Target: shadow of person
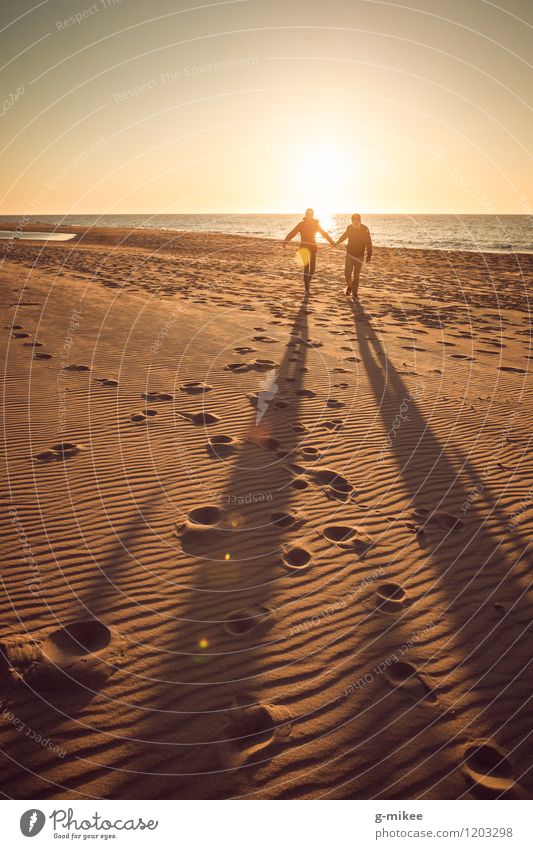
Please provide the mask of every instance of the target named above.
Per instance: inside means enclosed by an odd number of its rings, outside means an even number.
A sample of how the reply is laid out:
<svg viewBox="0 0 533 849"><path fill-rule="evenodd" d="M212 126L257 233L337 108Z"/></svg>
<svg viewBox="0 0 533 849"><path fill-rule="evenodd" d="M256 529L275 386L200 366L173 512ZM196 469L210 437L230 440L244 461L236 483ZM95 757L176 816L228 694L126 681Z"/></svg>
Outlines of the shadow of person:
<svg viewBox="0 0 533 849"><path fill-rule="evenodd" d="M236 450L228 457L220 450L228 471L226 483L213 502L195 510L178 528L179 549L177 568L189 566L190 583L183 588L185 596L165 625L157 659L153 661L143 697L150 704L136 733L149 743L143 750L144 763L150 774L150 785L119 775L120 795L174 796L179 794L196 798L213 792L224 798L236 777L224 774L229 764L251 763L255 752L275 751L284 725L282 706L264 705L262 678L276 651L268 639L269 628L276 620L276 583L297 572L291 570L291 556L303 518L292 506L298 492L292 485L296 475L290 467L301 438L298 422L302 403L300 394L310 347L308 337L308 296L304 296L293 318L282 360L265 382L264 372L258 372L259 392L250 398L253 407L242 438L236 441ZM212 773L199 791L189 773ZM173 767L169 776L169 758Z"/></svg>
<svg viewBox="0 0 533 849"><path fill-rule="evenodd" d="M412 523L418 530L418 539L432 565L438 584L448 596L450 613L459 612L464 592L476 598L479 605L504 578L515 582L513 592L518 599L526 590L512 574L520 559L530 559L527 541L516 536L513 541L514 549L511 557L505 530L509 522L482 471L478 470L456 441L449 439L443 444L422 411L421 404L425 386L420 378L412 389L406 384L386 352L372 323L371 317L360 304L353 304L351 308L358 337L361 358L386 436L378 462L391 458L408 500ZM461 628L460 642L473 648L479 635L477 618L457 620L457 627ZM486 670L484 657L478 657L476 670L481 676ZM452 583L447 578L453 573L455 578Z"/></svg>

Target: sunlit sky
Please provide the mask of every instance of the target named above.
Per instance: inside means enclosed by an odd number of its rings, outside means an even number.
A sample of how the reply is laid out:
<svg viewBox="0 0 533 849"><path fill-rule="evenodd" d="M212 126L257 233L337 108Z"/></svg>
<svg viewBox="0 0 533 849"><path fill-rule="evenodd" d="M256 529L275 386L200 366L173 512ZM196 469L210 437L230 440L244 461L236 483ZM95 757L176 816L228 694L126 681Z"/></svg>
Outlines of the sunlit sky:
<svg viewBox="0 0 533 849"><path fill-rule="evenodd" d="M406 0L405 4L372 0L240 0L219 3L125 0L48 0L32 3L22 0L0 4L2 85L0 213L75 213L294 212L312 206L321 211L484 213L531 213L533 205L531 142L533 137L531 44L533 33L533 5L525 0L494 3L483 0Z"/></svg>

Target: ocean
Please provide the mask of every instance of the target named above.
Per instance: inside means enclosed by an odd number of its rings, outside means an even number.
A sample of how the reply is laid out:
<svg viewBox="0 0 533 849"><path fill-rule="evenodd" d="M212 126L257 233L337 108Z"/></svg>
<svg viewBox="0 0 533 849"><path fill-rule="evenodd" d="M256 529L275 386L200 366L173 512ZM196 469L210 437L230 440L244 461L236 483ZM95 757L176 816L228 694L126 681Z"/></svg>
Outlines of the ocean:
<svg viewBox="0 0 533 849"><path fill-rule="evenodd" d="M403 248L494 252L503 253L533 253L533 215L443 215L437 214L391 215L367 214L362 219L370 229L375 246ZM212 232L277 239L282 239L301 217L297 214L213 214L95 215L72 215L0 216L0 223L28 222L37 229L39 224L87 226L92 225L134 228L159 228L178 231ZM341 234L349 220L349 214L334 214L321 217L321 225L335 237Z"/></svg>

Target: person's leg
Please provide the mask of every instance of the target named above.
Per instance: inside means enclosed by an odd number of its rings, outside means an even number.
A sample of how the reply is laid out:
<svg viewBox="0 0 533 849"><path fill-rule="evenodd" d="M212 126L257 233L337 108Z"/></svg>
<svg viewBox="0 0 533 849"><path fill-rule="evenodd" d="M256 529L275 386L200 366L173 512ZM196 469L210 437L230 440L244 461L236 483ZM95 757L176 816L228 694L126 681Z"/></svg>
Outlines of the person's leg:
<svg viewBox="0 0 533 849"><path fill-rule="evenodd" d="M310 260L304 264L303 273L304 285L306 290L310 289L309 288L311 278L310 265Z"/></svg>
<svg viewBox="0 0 533 849"><path fill-rule="evenodd" d="M352 275L353 263L353 259L348 253L346 254L345 265L346 294L348 295L351 293L352 287Z"/></svg>
<svg viewBox="0 0 533 849"><path fill-rule="evenodd" d="M363 262L362 258L354 258L353 273L352 294L354 298L358 298L358 293L360 278L361 271Z"/></svg>
<svg viewBox="0 0 533 849"><path fill-rule="evenodd" d="M310 262L310 280L311 280L315 273L316 267L316 258L317 252L316 247L315 249L311 249Z"/></svg>
<svg viewBox="0 0 533 849"><path fill-rule="evenodd" d="M309 291L310 287L310 283L315 272L316 264L316 250L309 249L307 256L307 261L304 266L304 282L306 291Z"/></svg>

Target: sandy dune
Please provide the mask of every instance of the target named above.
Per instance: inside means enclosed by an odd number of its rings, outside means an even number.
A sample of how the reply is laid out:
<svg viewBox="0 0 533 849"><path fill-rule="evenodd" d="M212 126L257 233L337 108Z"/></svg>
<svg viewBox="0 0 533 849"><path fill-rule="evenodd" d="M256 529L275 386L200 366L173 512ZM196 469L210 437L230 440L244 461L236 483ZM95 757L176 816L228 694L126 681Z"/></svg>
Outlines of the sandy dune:
<svg viewBox="0 0 533 849"><path fill-rule="evenodd" d="M362 282L360 306L354 307L343 296L342 251L321 250L311 297L305 301L294 255L267 241L215 235L80 229L71 243L9 245L1 272L6 474L3 491L0 722L3 795L17 798L230 798L516 798L531 797L531 556L533 459L529 450L532 414L528 290L532 257L377 249Z"/></svg>

